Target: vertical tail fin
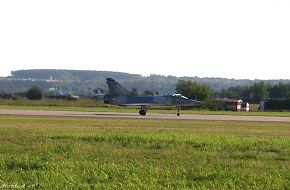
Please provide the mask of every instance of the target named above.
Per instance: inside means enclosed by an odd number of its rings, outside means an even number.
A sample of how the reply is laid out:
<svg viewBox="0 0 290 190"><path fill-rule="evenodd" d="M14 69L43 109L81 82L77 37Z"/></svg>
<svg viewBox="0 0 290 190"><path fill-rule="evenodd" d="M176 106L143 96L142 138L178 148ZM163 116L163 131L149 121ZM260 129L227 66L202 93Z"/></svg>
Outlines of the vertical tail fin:
<svg viewBox="0 0 290 190"><path fill-rule="evenodd" d="M114 96L129 96L130 94L130 92L125 88L113 79L111 78L107 78L107 84L109 89L109 93Z"/></svg>

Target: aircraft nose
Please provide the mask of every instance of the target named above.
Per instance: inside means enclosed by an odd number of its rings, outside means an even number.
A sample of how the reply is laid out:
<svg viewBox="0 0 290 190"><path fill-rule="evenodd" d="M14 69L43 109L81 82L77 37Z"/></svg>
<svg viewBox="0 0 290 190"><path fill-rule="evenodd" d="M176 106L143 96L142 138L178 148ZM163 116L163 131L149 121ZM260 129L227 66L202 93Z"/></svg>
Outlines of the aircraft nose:
<svg viewBox="0 0 290 190"><path fill-rule="evenodd" d="M192 101L192 105L198 107L202 106L203 104L204 103L199 101L193 100Z"/></svg>

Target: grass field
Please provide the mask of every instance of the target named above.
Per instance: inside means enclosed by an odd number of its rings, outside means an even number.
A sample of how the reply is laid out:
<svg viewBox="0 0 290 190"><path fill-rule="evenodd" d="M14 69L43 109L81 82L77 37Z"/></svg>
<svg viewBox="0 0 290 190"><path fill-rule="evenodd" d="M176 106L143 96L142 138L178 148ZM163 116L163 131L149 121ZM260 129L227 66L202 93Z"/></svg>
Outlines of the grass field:
<svg viewBox="0 0 290 190"><path fill-rule="evenodd" d="M52 118L28 117L0 116L0 188L15 187L16 185L27 188L48 189L290 189L290 123L285 123L205 121L181 121L135 120Z"/></svg>

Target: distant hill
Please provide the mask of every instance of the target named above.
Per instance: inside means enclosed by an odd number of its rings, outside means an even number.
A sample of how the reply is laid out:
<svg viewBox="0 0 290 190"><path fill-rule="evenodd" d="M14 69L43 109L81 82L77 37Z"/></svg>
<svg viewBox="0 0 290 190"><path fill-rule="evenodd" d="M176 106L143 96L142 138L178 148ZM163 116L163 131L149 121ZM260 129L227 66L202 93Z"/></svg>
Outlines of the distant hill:
<svg viewBox="0 0 290 190"><path fill-rule="evenodd" d="M134 78L138 78L142 77L141 75L124 73L120 72L102 71L77 70L66 70L46 69L36 69L34 70L22 70L12 71L12 77L15 78L23 78L44 79L50 79L51 77L54 79L62 80L67 79L74 79L83 81L90 80L97 80L101 78L106 78L111 77L117 79L123 79L129 77L133 79Z"/></svg>
<svg viewBox="0 0 290 190"><path fill-rule="evenodd" d="M106 78L110 77L113 78L125 86L130 90L133 88L137 88L139 92L143 92L147 89L152 91L157 92L161 95L166 94L171 94L175 93L175 88L178 80L188 80L200 83L208 84L213 90L218 91L222 89L226 89L232 86L249 86L262 80L240 80L221 78L211 78L189 77L181 77L157 75L153 74L149 76L145 76L120 72L102 71L74 70L64 70L42 69L36 69L34 70L18 70L12 72L12 77L0 79L0 90L4 90L11 93L12 92L22 91L29 88L34 85L40 86L42 89L57 88L63 90L71 91L76 94L81 95L86 95L89 88L94 89L98 88L107 89L106 82ZM290 83L290 80L264 80L264 82L272 84L279 82Z"/></svg>

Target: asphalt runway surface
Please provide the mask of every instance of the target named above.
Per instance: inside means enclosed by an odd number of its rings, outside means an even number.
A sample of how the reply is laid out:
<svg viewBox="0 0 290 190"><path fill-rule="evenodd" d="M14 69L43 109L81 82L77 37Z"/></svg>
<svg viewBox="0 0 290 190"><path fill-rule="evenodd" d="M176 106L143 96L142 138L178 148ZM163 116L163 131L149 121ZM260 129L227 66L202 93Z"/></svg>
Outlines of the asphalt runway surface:
<svg viewBox="0 0 290 190"><path fill-rule="evenodd" d="M175 114L163 114L149 113L145 116L141 116L137 113L128 113L106 112L93 112L71 111L55 111L33 110L8 110L2 109L0 111L0 115L21 116L30 116L53 117L62 117L85 118L100 118L123 119L147 119L170 120L194 120L217 121L242 121L265 122L290 122L290 117L284 117L262 116L243 116L221 115L205 115L183 114L179 117Z"/></svg>

